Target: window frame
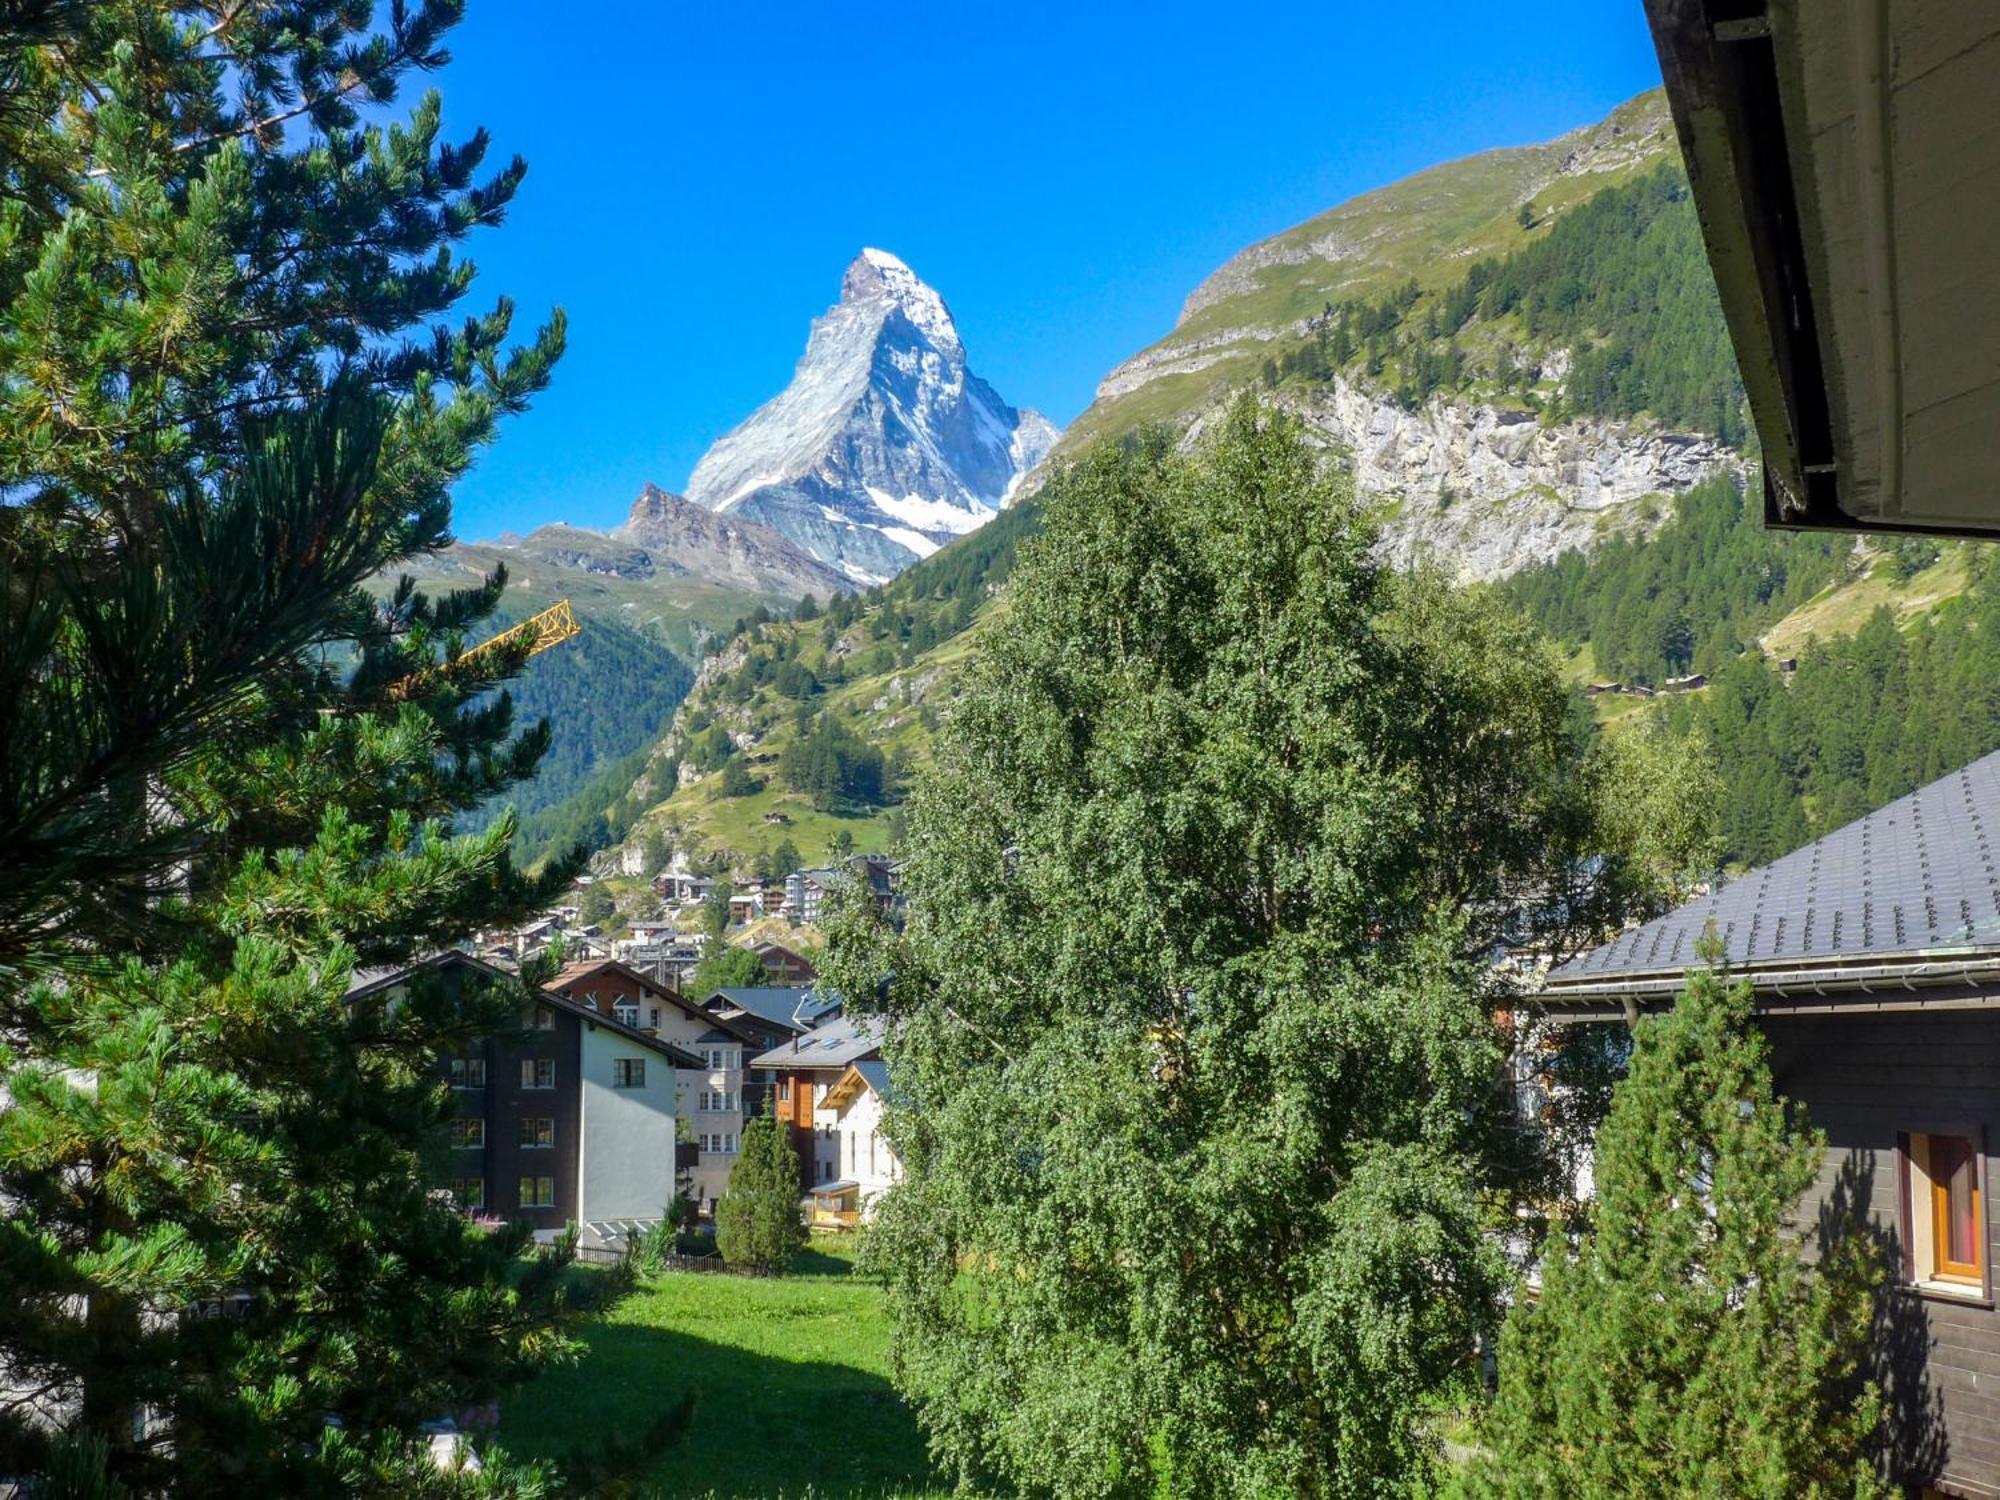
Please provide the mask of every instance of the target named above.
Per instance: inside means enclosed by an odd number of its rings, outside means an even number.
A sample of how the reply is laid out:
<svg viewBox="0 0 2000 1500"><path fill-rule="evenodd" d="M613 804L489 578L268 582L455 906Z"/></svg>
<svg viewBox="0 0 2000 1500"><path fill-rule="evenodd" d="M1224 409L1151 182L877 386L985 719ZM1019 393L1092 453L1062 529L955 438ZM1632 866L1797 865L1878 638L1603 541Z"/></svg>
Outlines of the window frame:
<svg viewBox="0 0 2000 1500"><path fill-rule="evenodd" d="M529 1151L552 1150L555 1143L555 1120L553 1116L532 1116L522 1115L517 1117L517 1150Z"/></svg>
<svg viewBox="0 0 2000 1500"><path fill-rule="evenodd" d="M556 1088L556 1059L543 1057L520 1058L521 1068L520 1088L524 1091L548 1091ZM543 1068L547 1069L547 1082L541 1081Z"/></svg>
<svg viewBox="0 0 2000 1500"><path fill-rule="evenodd" d="M616 1022L634 1029L638 1028L641 1009L637 1001L621 997L613 1001L612 1016Z"/></svg>
<svg viewBox="0 0 2000 1500"><path fill-rule="evenodd" d="M1984 1125L1958 1121L1921 1121L1897 1133L1898 1219L1903 1281L1921 1294L1947 1300L1991 1304L1993 1300L1993 1235L1990 1223L1987 1140ZM1939 1185L1929 1170L1929 1139L1960 1139L1971 1143L1977 1266L1968 1273L1961 1263L1949 1263L1939 1245ZM1919 1213L1922 1226L1927 1265L1919 1264ZM1920 1137L1925 1141L1920 1165L1917 1142Z"/></svg>
<svg viewBox="0 0 2000 1500"><path fill-rule="evenodd" d="M448 1191L452 1194L454 1205L467 1214L482 1211L485 1205L483 1176L465 1176L451 1178ZM462 1201L461 1191L465 1184L473 1184L476 1189L476 1196L470 1201Z"/></svg>
<svg viewBox="0 0 2000 1500"><path fill-rule="evenodd" d="M486 1119L482 1116L457 1116L450 1121L450 1142L452 1150L483 1150L486 1145Z"/></svg>
<svg viewBox="0 0 2000 1500"><path fill-rule="evenodd" d="M520 1177L518 1199L519 1207L526 1209L549 1209L555 1207L555 1178L550 1174L525 1174ZM542 1195L546 1187L546 1198Z"/></svg>
<svg viewBox="0 0 2000 1500"><path fill-rule="evenodd" d="M620 1090L643 1090L646 1086L646 1059L642 1057L617 1056L612 1059L612 1088Z"/></svg>
<svg viewBox="0 0 2000 1500"><path fill-rule="evenodd" d="M453 1057L448 1060L448 1074L449 1086L455 1089L482 1089L488 1086L487 1058L482 1057ZM477 1081L472 1081L476 1073Z"/></svg>

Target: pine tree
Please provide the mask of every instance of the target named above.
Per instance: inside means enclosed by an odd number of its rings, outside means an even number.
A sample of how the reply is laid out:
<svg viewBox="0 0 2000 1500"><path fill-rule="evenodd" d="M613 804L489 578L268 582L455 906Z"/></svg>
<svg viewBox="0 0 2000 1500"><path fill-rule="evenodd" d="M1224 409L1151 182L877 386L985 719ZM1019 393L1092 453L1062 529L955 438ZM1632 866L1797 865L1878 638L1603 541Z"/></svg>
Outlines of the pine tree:
<svg viewBox="0 0 2000 1500"><path fill-rule="evenodd" d="M768 1274L784 1274L808 1240L800 1208L800 1163L783 1124L768 1113L747 1123L725 1191L715 1208L717 1246L725 1261Z"/></svg>
<svg viewBox="0 0 2000 1500"><path fill-rule="evenodd" d="M431 1189L453 1102L436 1073L441 1056L523 1023L521 987L417 985L397 1008L348 1003L355 966L400 961L541 905L577 866L559 858L536 880L513 868L510 817L461 837L455 821L536 767L548 727L515 732L511 702L484 694L520 667L520 650L462 657L499 601L505 576L432 600L402 582L377 604L360 585L449 537L449 484L545 379L562 343L561 319L509 352L509 306L447 325L472 276L452 246L500 217L523 172L518 161L479 181L486 137L444 144L434 94L394 128L361 120L392 105L403 80L438 67L459 0L377 8L344 0L268 4L31 0L0 20L0 588L0 998L9 1045L0 1062L0 1367L41 1401L0 1412L0 1471L53 1476L80 1464L142 1495L536 1494L543 1480L495 1459L479 1477L438 1472L417 1437L421 1423L496 1395L571 1347L562 1328L578 1307L562 1248L526 1255L526 1231L477 1228Z"/></svg>
<svg viewBox="0 0 2000 1500"><path fill-rule="evenodd" d="M1628 1077L1616 1088L1595 1156L1596 1201L1589 1228L1573 1248L1558 1232L1544 1249L1541 1294L1517 1303L1500 1346L1500 1393L1486 1436L1493 1454L1469 1486L1477 1495L1532 1500L1710 1494L1780 1500L1884 1494L1867 1455L1881 1407L1865 1372L1873 1303L1883 1272L1877 1249L1859 1223L1824 1227L1818 1257L1801 1255L1804 1228L1793 1217L1819 1169L1825 1138L1776 1095L1749 988L1709 967L1695 971L1671 1014L1639 1023Z"/></svg>

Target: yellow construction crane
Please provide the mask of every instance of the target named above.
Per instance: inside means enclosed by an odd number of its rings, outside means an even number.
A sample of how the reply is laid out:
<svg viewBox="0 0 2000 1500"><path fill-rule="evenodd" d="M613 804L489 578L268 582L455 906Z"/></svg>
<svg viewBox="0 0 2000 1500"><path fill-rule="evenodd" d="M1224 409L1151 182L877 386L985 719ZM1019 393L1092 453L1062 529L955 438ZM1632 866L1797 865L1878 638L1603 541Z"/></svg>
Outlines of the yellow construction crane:
<svg viewBox="0 0 2000 1500"><path fill-rule="evenodd" d="M389 701L401 701L414 695L439 678L450 676L482 656L491 654L527 639L529 657L538 654L581 634L569 600L564 599L464 652L453 661L420 670L392 684L384 694Z"/></svg>

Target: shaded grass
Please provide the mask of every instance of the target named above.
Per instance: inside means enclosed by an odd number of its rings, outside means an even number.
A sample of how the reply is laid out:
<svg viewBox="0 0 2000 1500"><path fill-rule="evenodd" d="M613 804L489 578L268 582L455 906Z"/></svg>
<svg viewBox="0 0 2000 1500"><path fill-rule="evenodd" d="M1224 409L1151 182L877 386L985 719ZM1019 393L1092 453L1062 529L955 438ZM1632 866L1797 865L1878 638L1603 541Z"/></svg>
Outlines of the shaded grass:
<svg viewBox="0 0 2000 1500"><path fill-rule="evenodd" d="M521 1457L552 1458L614 1432L637 1433L687 1389L697 1392L697 1409L685 1441L659 1461L651 1476L651 1495L726 1500L810 1495L820 1500L916 1500L945 1496L950 1489L931 1469L918 1423L888 1381L889 1326L880 1286L852 1274L852 1243L817 1238L792 1277L774 1279L680 1273L659 1275L584 1334L588 1352L576 1366L544 1375L503 1407L501 1445Z"/></svg>

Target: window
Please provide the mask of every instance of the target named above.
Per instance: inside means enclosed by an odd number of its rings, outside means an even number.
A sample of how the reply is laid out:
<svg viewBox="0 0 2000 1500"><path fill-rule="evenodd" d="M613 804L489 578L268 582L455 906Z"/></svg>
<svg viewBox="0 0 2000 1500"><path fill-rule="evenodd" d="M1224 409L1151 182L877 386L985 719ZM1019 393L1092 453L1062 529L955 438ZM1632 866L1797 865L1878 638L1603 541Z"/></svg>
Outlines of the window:
<svg viewBox="0 0 2000 1500"><path fill-rule="evenodd" d="M652 1006L649 1010L649 1026L657 1030L661 1023L661 1012L659 1006Z"/></svg>
<svg viewBox="0 0 2000 1500"><path fill-rule="evenodd" d="M521 1059L520 1070L520 1085L522 1089L552 1089L555 1085L555 1063L552 1058Z"/></svg>
<svg viewBox="0 0 2000 1500"><path fill-rule="evenodd" d="M702 1151L723 1154L734 1153L737 1149L737 1137L734 1133L715 1132L702 1134L700 1138Z"/></svg>
<svg viewBox="0 0 2000 1500"><path fill-rule="evenodd" d="M534 1149L551 1148L554 1144L554 1120L550 1117L524 1117L519 1118L517 1144L520 1149Z"/></svg>
<svg viewBox="0 0 2000 1500"><path fill-rule="evenodd" d="M555 1013L547 1007L538 1006L534 1009L532 1024L534 1029L542 1031L554 1031L556 1023Z"/></svg>
<svg viewBox="0 0 2000 1500"><path fill-rule="evenodd" d="M478 1118L452 1120L450 1127L451 1145L457 1149L479 1149L485 1146L485 1120Z"/></svg>
<svg viewBox="0 0 2000 1500"><path fill-rule="evenodd" d="M484 1203L482 1177L452 1177L449 1188L454 1201L462 1210L471 1211L480 1209Z"/></svg>
<svg viewBox="0 0 2000 1500"><path fill-rule="evenodd" d="M621 1089L643 1088L645 1084L645 1062L644 1058L619 1057L613 1059L613 1087Z"/></svg>
<svg viewBox="0 0 2000 1500"><path fill-rule="evenodd" d="M554 1181L553 1176L524 1176L520 1178L519 1202L521 1207L553 1207L555 1202Z"/></svg>
<svg viewBox="0 0 2000 1500"><path fill-rule="evenodd" d="M484 1088L486 1084L486 1061L482 1058L452 1058L449 1064L450 1085L455 1088Z"/></svg>
<svg viewBox="0 0 2000 1500"><path fill-rule="evenodd" d="M622 1024L635 1028L638 1024L639 1008L636 1002L621 999L613 1007L614 1018Z"/></svg>
<svg viewBox="0 0 2000 1500"><path fill-rule="evenodd" d="M1961 1130L1909 1134L1905 1139L1907 1260L1910 1273L1917 1282L1977 1292L1985 1291L1987 1268L1987 1232L1984 1220L1984 1163L1975 1132Z"/></svg>
<svg viewBox="0 0 2000 1500"><path fill-rule="evenodd" d="M789 1103L791 1099L791 1082L788 1077L780 1081L778 1088L778 1098L781 1103Z"/></svg>

